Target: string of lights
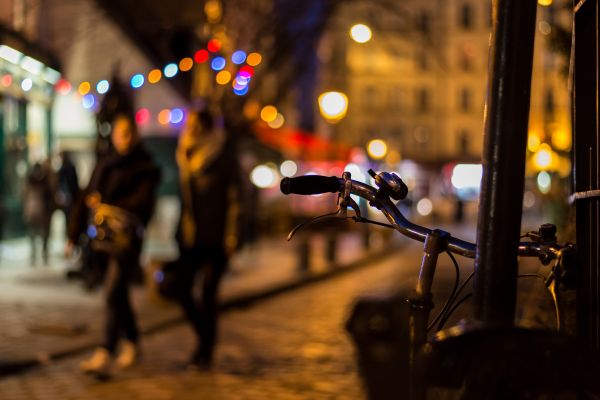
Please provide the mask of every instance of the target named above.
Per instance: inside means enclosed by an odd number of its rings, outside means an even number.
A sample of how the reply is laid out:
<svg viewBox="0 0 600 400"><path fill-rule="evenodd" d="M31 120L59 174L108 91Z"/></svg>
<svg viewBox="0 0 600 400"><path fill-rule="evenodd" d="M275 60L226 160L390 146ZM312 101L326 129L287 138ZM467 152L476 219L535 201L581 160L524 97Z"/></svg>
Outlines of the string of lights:
<svg viewBox="0 0 600 400"><path fill-rule="evenodd" d="M247 53L242 50L234 51L228 59L219 53L222 46L220 41L216 39L210 39L205 49L200 49L194 53L192 57L185 57L177 62L168 63L161 69L153 69L146 73L134 73L129 80L129 84L133 90L138 90L147 85L157 84L163 79L173 79L177 74L191 71L195 64L203 64L209 62L210 69L215 72L215 82L219 85L226 85L231 84L233 93L241 97L248 93L250 83L254 75L254 68L262 62L262 55L256 52ZM110 81L102 78L95 83L87 80L75 85L57 72L47 67L44 71L44 77L49 84L54 85L54 89L58 95L66 96L72 93L75 87L77 93L81 98L81 104L85 109L92 110L99 105L99 97L110 91ZM185 119L185 109L178 108L164 109L157 113L156 118L160 124L180 124ZM21 79L15 74L8 71L0 75L0 84L7 88L17 83L25 93L33 88L33 80L28 77ZM28 72L31 67L32 61L26 56L16 59L8 46L2 46L8 56L2 58L20 66ZM146 124L152 117L151 112L146 108L139 108L134 116L139 124Z"/></svg>

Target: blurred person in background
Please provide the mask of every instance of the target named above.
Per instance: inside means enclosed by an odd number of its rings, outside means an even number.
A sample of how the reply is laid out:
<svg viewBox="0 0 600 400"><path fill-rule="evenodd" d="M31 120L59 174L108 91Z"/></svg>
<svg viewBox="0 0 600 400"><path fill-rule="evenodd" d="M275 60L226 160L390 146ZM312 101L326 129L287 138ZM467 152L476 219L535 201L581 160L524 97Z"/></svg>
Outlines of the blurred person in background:
<svg viewBox="0 0 600 400"><path fill-rule="evenodd" d="M59 153L60 162L60 166L57 172L57 181L56 204L64 214L66 219L66 225L70 226L70 217L74 203L78 196L80 191L77 172L68 152L64 150Z"/></svg>
<svg viewBox="0 0 600 400"><path fill-rule="evenodd" d="M27 226L31 244L31 260L32 266L36 264L37 258L37 238L41 236L42 246L42 257L44 265L48 265L48 242L49 238L51 217L55 207L54 199L55 187L55 178L50 167L49 160L42 163L37 162L32 166L27 176L23 193L23 214L24 220Z"/></svg>
<svg viewBox="0 0 600 400"><path fill-rule="evenodd" d="M160 172L149 154L142 145L136 125L130 115L118 114L113 121L110 138L111 148L106 156L101 159L95 167L87 187L82 194L73 212L66 252L68 255L81 234L86 233L93 240L101 242L100 231L103 221L119 217L129 232L138 232L146 226L153 212L156 196L156 189L160 179ZM90 358L82 362L80 366L83 371L101 377L109 376L113 366L119 369L129 367L135 363L139 355L139 335L135 317L129 298L129 287L139 265L142 237L133 233L113 232L103 232L109 238L121 238L112 242L106 239L105 249L109 260L105 279L106 303L106 313L104 343ZM93 222L88 225L91 216Z"/></svg>
<svg viewBox="0 0 600 400"><path fill-rule="evenodd" d="M228 141L220 119L215 118L209 110L190 113L178 143L176 158L179 170L181 201L181 216L177 233L177 237L180 253L180 266L184 275L179 301L197 337L197 346L189 361L191 367L203 369L211 368L217 335L217 300L219 285L228 263L229 257L238 244L239 206L240 179L237 155L232 142ZM202 293L200 301L193 296L194 283L199 277L202 281Z"/></svg>

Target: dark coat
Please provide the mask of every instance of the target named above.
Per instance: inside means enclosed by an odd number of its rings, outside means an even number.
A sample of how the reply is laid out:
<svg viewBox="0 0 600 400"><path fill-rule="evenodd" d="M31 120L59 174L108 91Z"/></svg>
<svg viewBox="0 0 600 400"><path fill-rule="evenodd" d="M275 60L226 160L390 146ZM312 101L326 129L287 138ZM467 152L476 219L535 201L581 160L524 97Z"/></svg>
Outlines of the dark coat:
<svg viewBox="0 0 600 400"><path fill-rule="evenodd" d="M232 198L232 188L239 196L240 188L240 169L234 145L230 142L225 144L219 155L199 174L192 173L189 182L180 182L180 185L188 184L190 188L194 220L196 226L195 247L214 246L220 247L224 245L225 235L227 228L227 221L232 205L240 199ZM181 221L176 234L181 247ZM237 225L231 228L237 230ZM181 207L185 207L184 202ZM237 220L232 222L236 224Z"/></svg>
<svg viewBox="0 0 600 400"><path fill-rule="evenodd" d="M55 208L54 197L54 188L52 172L49 168L38 163L36 163L32 168L27 177L24 189L23 198L23 216L26 223L32 227L49 229L52 214Z"/></svg>
<svg viewBox="0 0 600 400"><path fill-rule="evenodd" d="M99 161L94 169L88 185L79 198L74 209L71 223L69 227L68 236L71 241L76 242L78 238L83 232L86 226L89 211L85 205L85 196L97 191L101 196L101 202L124 209L138 217L143 224L147 224L152 215L156 199L156 189L160 180L160 171L149 154L139 142L127 155L120 155L115 152L109 154Z"/></svg>

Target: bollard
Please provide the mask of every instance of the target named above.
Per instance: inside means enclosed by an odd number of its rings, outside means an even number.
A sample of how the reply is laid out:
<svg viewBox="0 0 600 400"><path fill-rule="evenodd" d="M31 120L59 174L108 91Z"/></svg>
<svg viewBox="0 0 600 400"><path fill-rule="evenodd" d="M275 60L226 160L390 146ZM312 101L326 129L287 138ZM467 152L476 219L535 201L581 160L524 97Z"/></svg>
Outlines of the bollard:
<svg viewBox="0 0 600 400"><path fill-rule="evenodd" d="M327 233L326 242L326 258L327 262L331 265L335 263L336 261L337 234L334 232L329 232Z"/></svg>
<svg viewBox="0 0 600 400"><path fill-rule="evenodd" d="M310 250L309 235L302 235L299 242L297 247L298 255L298 269L301 271L308 271L310 266Z"/></svg>

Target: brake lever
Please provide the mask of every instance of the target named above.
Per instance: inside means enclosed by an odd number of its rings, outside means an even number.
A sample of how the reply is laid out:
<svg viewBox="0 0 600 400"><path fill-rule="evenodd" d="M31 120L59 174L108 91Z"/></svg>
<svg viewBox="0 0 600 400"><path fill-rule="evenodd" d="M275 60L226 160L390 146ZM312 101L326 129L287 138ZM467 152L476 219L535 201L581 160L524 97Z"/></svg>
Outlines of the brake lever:
<svg viewBox="0 0 600 400"><path fill-rule="evenodd" d="M361 222L363 219L360 213L360 209L357 203L350 196L352 187L351 174L348 172L343 172L344 186L338 197L338 208L335 212L315 217L299 224L291 230L287 237L287 241L290 241L296 233L302 228L311 224L329 219L338 219L342 220L351 219L357 222ZM355 215L351 216L348 216L347 211L348 206L354 211Z"/></svg>

